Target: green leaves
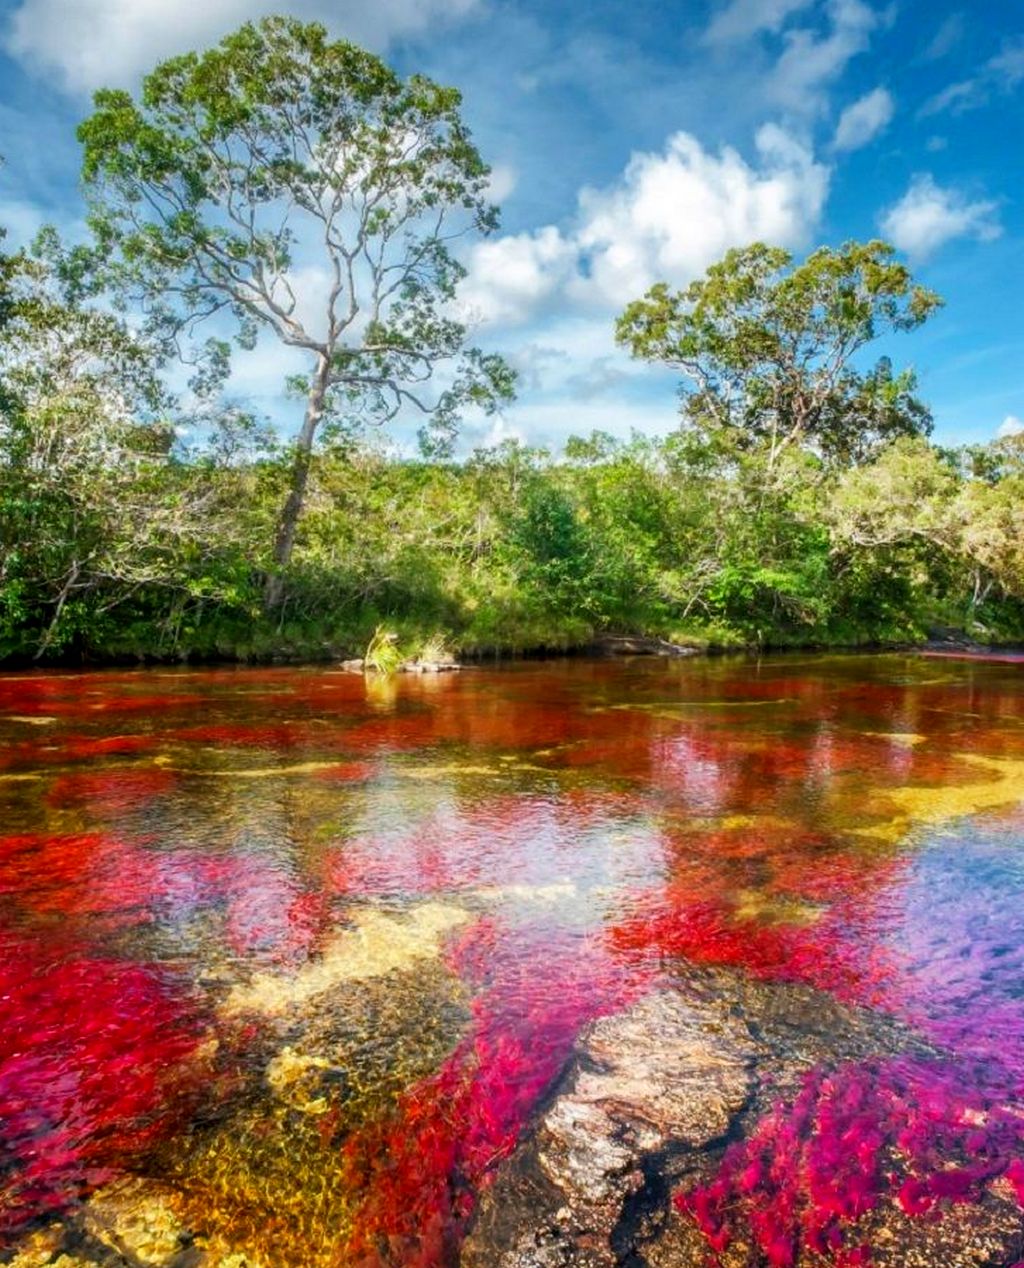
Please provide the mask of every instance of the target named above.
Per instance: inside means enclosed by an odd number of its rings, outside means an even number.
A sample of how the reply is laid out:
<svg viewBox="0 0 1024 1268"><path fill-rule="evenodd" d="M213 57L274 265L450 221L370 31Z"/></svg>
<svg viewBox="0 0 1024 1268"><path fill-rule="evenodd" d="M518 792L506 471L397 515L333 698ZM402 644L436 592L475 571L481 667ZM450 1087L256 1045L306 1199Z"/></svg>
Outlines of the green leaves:
<svg viewBox="0 0 1024 1268"><path fill-rule="evenodd" d="M662 282L625 309L616 326L617 340L639 358L665 363L683 372L683 412L689 423L702 430L726 429L748 446L765 448L771 467L784 449L801 444L840 464L862 460L885 441L900 435L928 433L931 417L913 395L913 376L894 376L886 359L865 373L854 366L858 352L878 337L915 329L940 305L937 295L913 283L910 273L885 242L847 243L838 249L821 247L796 266L788 252L759 243L729 252L701 278L675 294Z"/></svg>
<svg viewBox="0 0 1024 1268"><path fill-rule="evenodd" d="M406 413L422 423L421 435L434 453L449 447L458 414L467 405L489 411L512 395L513 373L496 358L466 349L467 331L452 315L451 302L464 272L451 245L467 233L489 233L498 219L487 198L488 171L459 115L460 93L416 74L404 81L375 56L345 41L330 41L323 27L282 16L242 26L212 50L171 59L147 76L139 102L122 92L98 92L94 112L79 128L93 227L107 251L106 279L146 310L151 333L170 349L191 338L204 321L234 319L236 344L250 350L266 335L305 353L309 360L306 409L296 442L292 484L277 530L277 563L286 564L293 547L316 437L322 426L351 435ZM208 357L207 383L228 373L227 346L220 338Z"/></svg>

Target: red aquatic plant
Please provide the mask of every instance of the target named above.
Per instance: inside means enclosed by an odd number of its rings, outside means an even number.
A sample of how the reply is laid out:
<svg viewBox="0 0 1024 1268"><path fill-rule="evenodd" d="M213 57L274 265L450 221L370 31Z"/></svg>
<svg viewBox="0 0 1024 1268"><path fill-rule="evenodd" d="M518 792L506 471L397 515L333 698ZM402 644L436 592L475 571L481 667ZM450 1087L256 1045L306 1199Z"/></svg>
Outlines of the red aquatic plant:
<svg viewBox="0 0 1024 1268"><path fill-rule="evenodd" d="M898 1057L810 1071L794 1098L777 1102L746 1139L729 1147L713 1180L677 1195L676 1205L696 1222L713 1253L724 1252L738 1235L750 1238L772 1268L789 1268L804 1251L834 1258L836 1263L870 1263L870 1248L858 1244L858 1222L884 1200L895 1201L910 1216L933 1217L948 1205L978 1201L986 1185L1003 1175L1013 1185L1024 1183L1024 1118L1003 1106L1008 1090L982 1070L954 1060Z"/></svg>
<svg viewBox="0 0 1024 1268"><path fill-rule="evenodd" d="M52 806L60 808L83 805L95 813L106 815L126 812L165 795L175 787L178 778L173 772L157 767L150 768L104 769L93 772L76 772L58 776L53 782L47 795L47 802Z"/></svg>
<svg viewBox="0 0 1024 1268"><path fill-rule="evenodd" d="M612 929L612 944L623 951L675 957L695 963L735 966L764 979L805 983L847 997L870 999L889 973L884 955L850 936L846 921L839 912L827 912L810 924L775 923L739 918L730 902L719 897L675 899L670 892L667 900L660 894L636 904L641 910Z"/></svg>
<svg viewBox="0 0 1024 1268"><path fill-rule="evenodd" d="M8 933L0 935L0 1032L5 1036L0 1058L0 1119L4 1126L4 1147L9 1163L0 1186L0 1240L44 1213L57 1213L112 1176L161 1136L180 1127L182 1114L199 1085L191 1060L205 1032L190 995L177 975L153 965L102 959L67 944L49 964L41 960L39 942Z"/></svg>
<svg viewBox="0 0 1024 1268"><path fill-rule="evenodd" d="M650 983L650 976L617 963L598 942L571 936L553 937L547 926L508 928L496 920L482 919L452 943L448 959L475 993L469 1032L436 1074L409 1088L387 1120L349 1138L343 1147L354 1190L362 1194L350 1253L358 1264L398 1263L431 1266L451 1262L473 1211L477 1193L513 1148L539 1099L563 1067L580 1029L592 1019L624 1006Z"/></svg>
<svg viewBox="0 0 1024 1268"><path fill-rule="evenodd" d="M161 857L142 846L105 833L92 832L75 834L24 834L0 838L0 894L7 894L20 908L41 914L105 918L105 928L113 924L129 925L154 919L153 904L163 896L166 874Z"/></svg>

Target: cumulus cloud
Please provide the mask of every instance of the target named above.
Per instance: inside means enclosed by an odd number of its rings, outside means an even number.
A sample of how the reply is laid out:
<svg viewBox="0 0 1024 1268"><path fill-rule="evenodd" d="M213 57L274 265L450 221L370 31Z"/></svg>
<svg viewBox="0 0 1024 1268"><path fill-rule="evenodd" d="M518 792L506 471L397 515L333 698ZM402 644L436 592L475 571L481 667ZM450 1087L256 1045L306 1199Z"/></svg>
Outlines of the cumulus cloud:
<svg viewBox="0 0 1024 1268"><path fill-rule="evenodd" d="M871 142L890 122L894 114L894 103L891 95L884 87L878 87L844 109L839 118L833 145L837 151L851 151L859 149Z"/></svg>
<svg viewBox="0 0 1024 1268"><path fill-rule="evenodd" d="M534 232L507 236L477 245L467 257L468 277L458 293L463 314L489 324L512 326L530 321L543 312L576 306L612 311L659 279L680 286L696 277L729 248L760 240L792 248L804 243L820 218L829 187L829 171L803 144L777 125L764 125L755 136L756 162L748 162L735 150L707 151L693 135L681 131L669 137L663 151L634 153L620 179L608 188L581 190L575 225L564 231L552 224Z"/></svg>
<svg viewBox="0 0 1024 1268"><path fill-rule="evenodd" d="M282 9L277 0L205 0L201 3L183 4L176 0L21 0L10 17L5 43L10 54L45 71L55 72L63 85L73 91L88 91L102 85L127 85L162 58L211 43L247 19L261 17ZM458 18L473 9L479 0L378 0L368 5L356 0L293 0L288 11L301 18L323 20L334 32L374 49L383 49L391 39L427 28L440 20Z"/></svg>
<svg viewBox="0 0 1024 1268"><path fill-rule="evenodd" d="M767 89L770 98L793 113L812 115L822 112L827 105L827 88L838 78L852 58L867 49L872 33L881 22L880 14L860 0L828 0L829 30L824 34L802 28L786 32L786 46L769 79Z"/></svg>
<svg viewBox="0 0 1024 1268"><path fill-rule="evenodd" d="M882 216L881 223L884 232L898 248L917 258L923 258L954 238L969 237L984 241L998 237L1002 231L997 218L997 204L993 201L979 200L971 201L959 191L937 185L930 174L915 177L905 195Z"/></svg>
<svg viewBox="0 0 1024 1268"><path fill-rule="evenodd" d="M997 430L997 439L1005 439L1019 435L1024 435L1024 420L1014 415L1008 415Z"/></svg>
<svg viewBox="0 0 1024 1268"><path fill-rule="evenodd" d="M557 291L568 284L575 271L578 251L575 244L564 236L556 226L546 226L535 232L510 235L476 244L467 259L468 277L459 289L459 304L467 320L500 325L516 325L534 316Z"/></svg>
<svg viewBox="0 0 1024 1268"><path fill-rule="evenodd" d="M705 42L713 44L731 43L749 38L763 31L778 32L790 16L809 7L815 0L733 0L715 14L704 36Z"/></svg>
<svg viewBox="0 0 1024 1268"><path fill-rule="evenodd" d="M586 260L586 277L581 284L586 294L615 307L660 279L679 286L695 277L729 248L759 240L789 247L801 244L818 221L828 191L829 173L800 142L776 125L764 125L756 135L757 164L751 165L730 147L717 154L706 150L694 136L681 131L670 137L663 154L634 154L620 183L608 191L584 190L580 202L582 218L576 239Z"/></svg>

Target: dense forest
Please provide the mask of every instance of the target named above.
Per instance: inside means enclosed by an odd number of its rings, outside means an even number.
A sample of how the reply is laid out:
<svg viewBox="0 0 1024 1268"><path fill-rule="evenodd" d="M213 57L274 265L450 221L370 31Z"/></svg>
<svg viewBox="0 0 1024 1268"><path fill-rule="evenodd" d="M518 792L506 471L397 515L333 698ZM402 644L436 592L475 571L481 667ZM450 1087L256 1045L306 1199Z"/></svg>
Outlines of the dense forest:
<svg viewBox="0 0 1024 1268"><path fill-rule="evenodd" d="M511 442L455 458L461 412L499 409L514 396L514 369L471 347L457 312L460 238L494 231L485 167L460 117L458 93L415 77L403 82L375 58L312 27L271 18L243 28L215 49L158 66L139 98L104 91L80 131L93 241L69 247L45 230L31 251L0 252L0 657L12 661L155 657L314 657L358 654L381 626L412 653L426 646L481 653L584 646L604 633L650 634L711 647L882 644L920 641L940 627L989 643L1024 638L1024 436L952 451L930 443L931 418L911 374L871 351L915 330L940 303L880 241L819 249L802 261L761 243L735 250L680 292L660 284L624 308L617 339L635 356L677 369L680 377L680 428L665 438L575 437L559 455ZM288 385L303 404L294 435L251 415L228 395L231 347L274 338L309 355L310 375ZM316 330L291 290L305 217L335 279ZM386 439L389 422L420 418L420 456L398 456Z"/></svg>

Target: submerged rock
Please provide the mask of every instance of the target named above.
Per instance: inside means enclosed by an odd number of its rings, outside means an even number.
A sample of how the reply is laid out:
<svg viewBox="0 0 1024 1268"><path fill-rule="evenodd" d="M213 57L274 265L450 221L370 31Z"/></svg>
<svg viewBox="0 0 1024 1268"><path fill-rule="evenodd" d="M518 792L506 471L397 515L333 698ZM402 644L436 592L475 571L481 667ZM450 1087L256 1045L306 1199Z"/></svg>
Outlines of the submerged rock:
<svg viewBox="0 0 1024 1268"><path fill-rule="evenodd" d="M434 674L460 671L464 667L452 658L442 658L425 660L417 659L404 661L399 667L399 672L417 674Z"/></svg>
<svg viewBox="0 0 1024 1268"><path fill-rule="evenodd" d="M936 1055L934 1050L896 1022L845 1005L811 987L756 982L724 969L690 974L677 990L661 989L620 1014L597 1022L581 1035L570 1064L542 1110L536 1127L498 1172L482 1199L461 1259L465 1268L749 1268L767 1263L737 1225L727 1246L716 1255L694 1218L673 1204L672 1195L714 1178L726 1146L745 1137L779 1099L791 1096L813 1070L894 1054ZM846 1248L871 1247L870 1264L884 1268L1006 1268L1024 1256L1024 1217L1014 1199L988 1187L979 1201L937 1208L926 1219L906 1216L893 1195L883 1196L863 1218L843 1229ZM827 1268L834 1258L792 1248L784 1262L806 1268Z"/></svg>
<svg viewBox="0 0 1024 1268"><path fill-rule="evenodd" d="M292 973L259 973L247 984L234 987L221 1006L224 1015L247 1014L284 1015L303 1008L310 1000L347 982L378 978L439 955L446 935L470 919L469 913L460 907L428 902L413 908L404 916L393 916L371 909L361 910L354 915L350 926L336 934L325 946L319 959Z"/></svg>
<svg viewBox="0 0 1024 1268"><path fill-rule="evenodd" d="M544 1268L561 1264L597 1268L619 1263L627 1225L657 1191L662 1201L667 1155L706 1146L722 1135L749 1095L754 1048L743 1026L704 1002L671 990L650 995L622 1014L599 1020L580 1038L573 1061L532 1138L500 1173L481 1203L479 1216L463 1253L462 1263L473 1268Z"/></svg>

